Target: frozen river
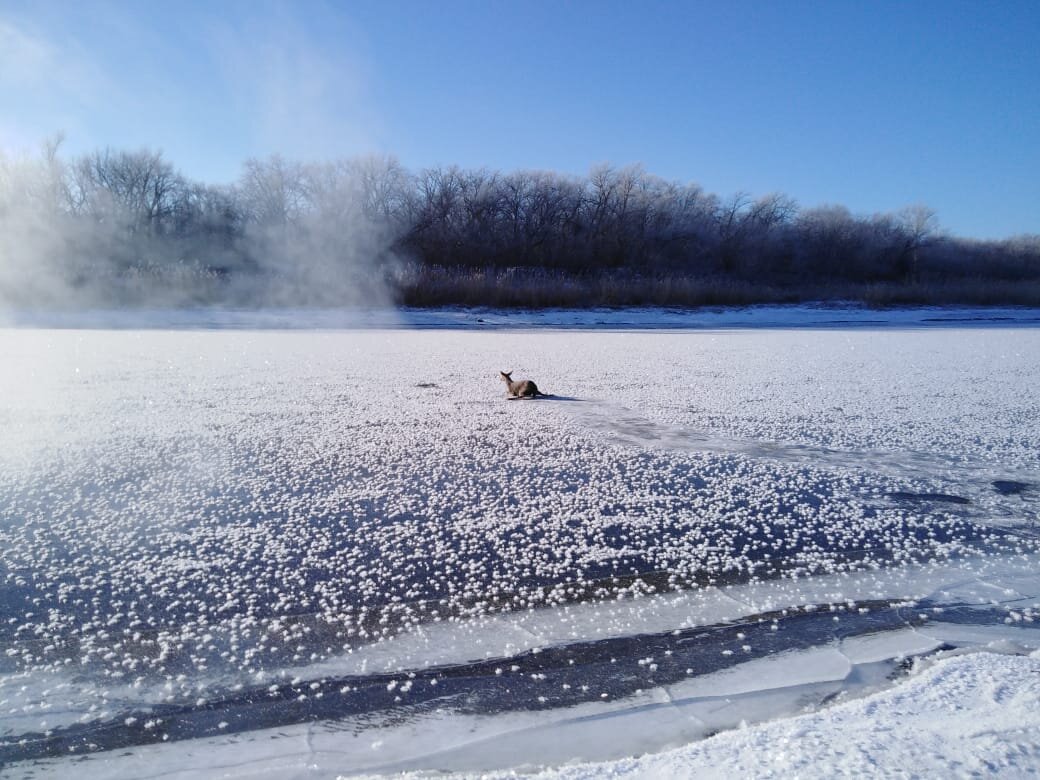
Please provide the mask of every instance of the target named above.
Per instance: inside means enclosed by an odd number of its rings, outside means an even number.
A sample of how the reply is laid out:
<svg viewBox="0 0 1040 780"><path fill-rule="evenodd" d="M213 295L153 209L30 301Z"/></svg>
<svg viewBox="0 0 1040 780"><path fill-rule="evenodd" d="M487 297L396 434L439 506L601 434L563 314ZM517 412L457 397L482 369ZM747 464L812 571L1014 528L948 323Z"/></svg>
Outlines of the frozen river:
<svg viewBox="0 0 1040 780"><path fill-rule="evenodd" d="M558 769L567 762L622 759L609 772L661 773L628 757L650 752L660 759L667 747L704 750L786 723L908 691L927 675L999 658L1002 665L953 673L1026 675L1040 670L1040 331L1033 316L997 322L945 315L944 322L827 322L825 327L745 327L756 322L624 322L548 321L491 313L345 329L333 319L314 329L283 330L277 317L255 330L232 318L125 324L118 329L19 327L0 331L0 766L38 776L137 777L223 768L229 776L350 774L407 770ZM499 370L534 379L550 398L507 402ZM1021 715L1023 765L1038 767L1040 725Z"/></svg>

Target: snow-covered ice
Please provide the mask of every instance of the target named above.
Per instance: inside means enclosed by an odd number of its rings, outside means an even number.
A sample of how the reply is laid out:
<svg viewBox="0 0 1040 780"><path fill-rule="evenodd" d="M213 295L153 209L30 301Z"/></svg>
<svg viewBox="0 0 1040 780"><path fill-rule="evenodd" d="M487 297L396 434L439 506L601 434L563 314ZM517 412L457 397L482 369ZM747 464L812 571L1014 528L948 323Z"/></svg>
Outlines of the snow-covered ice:
<svg viewBox="0 0 1040 780"><path fill-rule="evenodd" d="M526 775L531 778L565 780L602 778L861 777L949 777L982 776L1021 777L1035 774L1040 754L1040 653L1024 656L985 652L942 658L912 670L910 677L900 685L867 698L837 704L826 709L749 728L745 726L669 751L606 763L574 765ZM481 773L481 778L516 777L512 774Z"/></svg>
<svg viewBox="0 0 1040 780"><path fill-rule="evenodd" d="M807 320L808 328L740 327L748 322L694 323L563 320L564 329L501 312L447 312L411 328L376 320L356 329L278 329L280 319L137 323L109 329L31 327L0 330L0 692L0 764L61 776L75 759L78 774L123 778L224 765L231 776L552 767L567 776L687 774L693 765L717 772L848 773L919 750L936 772L1040 767L1034 705L1040 633L1040 405L1037 313L1019 310L996 322L956 310L880 323ZM942 708L953 730L979 727L941 762L925 708ZM552 398L506 402L498 370L532 377ZM1020 686L1000 699L1006 719L986 697L1018 675Z"/></svg>

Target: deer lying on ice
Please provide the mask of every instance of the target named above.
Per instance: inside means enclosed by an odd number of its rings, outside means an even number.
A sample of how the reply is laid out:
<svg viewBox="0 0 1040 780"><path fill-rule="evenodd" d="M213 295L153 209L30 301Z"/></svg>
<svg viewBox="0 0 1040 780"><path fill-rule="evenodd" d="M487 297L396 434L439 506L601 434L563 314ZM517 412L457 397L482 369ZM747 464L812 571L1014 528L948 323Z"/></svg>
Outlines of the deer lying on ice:
<svg viewBox="0 0 1040 780"><path fill-rule="evenodd" d="M547 394L541 392L533 381L529 380L523 380L513 381L511 377L511 372L504 372L500 371L500 378L507 384L507 399L513 400L521 398L534 398L540 396L546 396Z"/></svg>

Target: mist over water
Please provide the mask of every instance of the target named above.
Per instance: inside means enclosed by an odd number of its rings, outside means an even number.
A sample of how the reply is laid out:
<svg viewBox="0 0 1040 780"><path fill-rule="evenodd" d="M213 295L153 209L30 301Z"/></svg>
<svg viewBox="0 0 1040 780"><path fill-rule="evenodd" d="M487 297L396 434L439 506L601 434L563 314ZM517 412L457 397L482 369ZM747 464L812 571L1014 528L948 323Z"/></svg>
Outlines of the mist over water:
<svg viewBox="0 0 1040 780"><path fill-rule="evenodd" d="M367 186L397 167L393 161L372 159L313 165L284 162L280 157L246 162L241 180L231 187L211 187L185 180L159 153L102 151L68 163L57 156L58 141L48 144L40 158L0 158L0 309L58 309L209 306L261 308L382 307L392 303L386 281L397 263L392 247L396 235L387 208L380 213Z"/></svg>

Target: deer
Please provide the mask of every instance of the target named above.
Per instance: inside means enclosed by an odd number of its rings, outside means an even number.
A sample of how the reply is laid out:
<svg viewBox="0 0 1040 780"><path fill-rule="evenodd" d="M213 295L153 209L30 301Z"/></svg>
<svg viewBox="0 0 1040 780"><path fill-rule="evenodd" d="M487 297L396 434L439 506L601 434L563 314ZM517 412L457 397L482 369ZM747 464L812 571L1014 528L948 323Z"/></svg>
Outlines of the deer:
<svg viewBox="0 0 1040 780"><path fill-rule="evenodd" d="M507 399L511 400L522 399L528 399L547 395L539 390L535 382L528 380L520 380L514 381L511 377L512 372L508 372L500 371L500 378L507 384Z"/></svg>

